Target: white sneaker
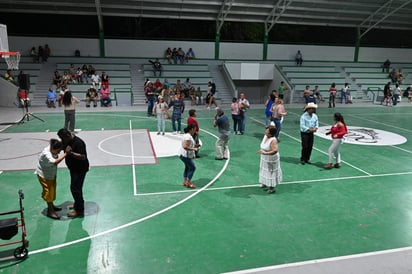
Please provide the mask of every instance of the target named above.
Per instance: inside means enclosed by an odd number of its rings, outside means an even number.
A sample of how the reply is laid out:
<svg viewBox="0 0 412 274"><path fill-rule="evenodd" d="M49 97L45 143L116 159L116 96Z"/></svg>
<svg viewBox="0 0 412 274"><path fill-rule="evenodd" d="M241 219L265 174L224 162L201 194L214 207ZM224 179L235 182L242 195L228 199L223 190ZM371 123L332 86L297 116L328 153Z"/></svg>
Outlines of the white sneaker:
<svg viewBox="0 0 412 274"><path fill-rule="evenodd" d="M177 133L177 131L173 132L174 135L178 134Z"/></svg>
<svg viewBox="0 0 412 274"><path fill-rule="evenodd" d="M181 131L178 131L178 134L181 134Z"/></svg>

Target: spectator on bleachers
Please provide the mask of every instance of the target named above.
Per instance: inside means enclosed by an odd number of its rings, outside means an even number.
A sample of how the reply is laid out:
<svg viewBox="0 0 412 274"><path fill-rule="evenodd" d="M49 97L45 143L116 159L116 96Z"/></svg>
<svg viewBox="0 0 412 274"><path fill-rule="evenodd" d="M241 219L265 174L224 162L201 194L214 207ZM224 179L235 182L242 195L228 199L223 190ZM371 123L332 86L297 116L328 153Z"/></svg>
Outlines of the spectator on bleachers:
<svg viewBox="0 0 412 274"><path fill-rule="evenodd" d="M32 59L33 63L37 63L39 61L39 57L35 47L32 47L29 54Z"/></svg>
<svg viewBox="0 0 412 274"><path fill-rule="evenodd" d="M312 93L319 102L324 102L323 96L322 96L320 92L319 87L320 86L316 85Z"/></svg>
<svg viewBox="0 0 412 274"><path fill-rule="evenodd" d="M190 59L195 59L195 54L192 48L189 48L189 49L186 53L185 57L187 64Z"/></svg>
<svg viewBox="0 0 412 274"><path fill-rule="evenodd" d="M185 53L182 48L179 47L177 51L177 53L178 59L180 64L183 64L185 61Z"/></svg>
<svg viewBox="0 0 412 274"><path fill-rule="evenodd" d="M299 49L295 56L296 65L300 65L301 67L303 60L303 56L300 50Z"/></svg>
<svg viewBox="0 0 412 274"><path fill-rule="evenodd" d="M195 89L191 83L189 77L188 79L187 77L185 82L183 82L182 86L182 90L185 97L189 97L189 95L191 92L194 96L194 91Z"/></svg>
<svg viewBox="0 0 412 274"><path fill-rule="evenodd" d="M156 101L154 89L153 87L153 83L150 81L149 80L146 84L144 91L145 92L146 100L148 105L147 112L147 116L149 117L153 116L153 110L155 102Z"/></svg>
<svg viewBox="0 0 412 274"><path fill-rule="evenodd" d="M90 107L90 103L93 102L93 107L97 107L97 103L99 99L98 97L99 97L96 89L92 86L91 85L86 94L86 107Z"/></svg>
<svg viewBox="0 0 412 274"><path fill-rule="evenodd" d="M111 97L110 98L111 93L109 87L103 86L100 90L100 99L101 107L110 107L112 106Z"/></svg>
<svg viewBox="0 0 412 274"><path fill-rule="evenodd" d="M158 58L156 58L155 61L150 60L148 61L152 64L153 72L155 77L157 76L161 77L162 71L162 66ZM159 73L159 75L156 74Z"/></svg>
<svg viewBox="0 0 412 274"><path fill-rule="evenodd" d="M174 65L175 64L177 64L178 60L178 52L176 48L173 48L172 53L172 57Z"/></svg>
<svg viewBox="0 0 412 274"><path fill-rule="evenodd" d="M47 62L49 57L51 56L51 50L48 44L46 44L44 48L44 61Z"/></svg>
<svg viewBox="0 0 412 274"><path fill-rule="evenodd" d="M382 67L382 72L390 73L389 72L391 64L390 60L388 58L383 64L381 67Z"/></svg>
<svg viewBox="0 0 412 274"><path fill-rule="evenodd" d="M173 88L175 92L176 93L177 93L181 94L183 90L183 85L182 87L181 81L179 78L176 82L175 86Z"/></svg>
<svg viewBox="0 0 412 274"><path fill-rule="evenodd" d="M96 71L94 71L94 73L91 77L92 84L93 86L96 90L100 90L101 86L101 80L99 75L98 75Z"/></svg>
<svg viewBox="0 0 412 274"><path fill-rule="evenodd" d="M62 77L58 71L59 70L55 70L53 77L53 84L56 85L57 88L60 88L62 84Z"/></svg>
<svg viewBox="0 0 412 274"><path fill-rule="evenodd" d="M348 104L348 98L349 88L350 88L348 83L345 83L343 88L341 90L341 104L346 103L344 104Z"/></svg>
<svg viewBox="0 0 412 274"><path fill-rule="evenodd" d="M108 75L104 70L101 75L101 82L103 86L109 87L109 77Z"/></svg>
<svg viewBox="0 0 412 274"><path fill-rule="evenodd" d="M163 89L163 85L159 79L157 78L154 83L153 86L156 97L161 94L161 92Z"/></svg>
<svg viewBox="0 0 412 274"><path fill-rule="evenodd" d="M70 64L69 69L68 67L68 72L70 75L73 82L75 82L76 81L77 83L77 71L76 66L75 68L74 64Z"/></svg>
<svg viewBox="0 0 412 274"><path fill-rule="evenodd" d="M82 67L82 83L88 83L88 74L89 76L88 68L86 64L85 63Z"/></svg>
<svg viewBox="0 0 412 274"><path fill-rule="evenodd" d="M337 90L336 88L336 84L334 83L332 83L329 89L329 108L333 107L334 109L335 107L335 102Z"/></svg>
<svg viewBox="0 0 412 274"><path fill-rule="evenodd" d="M16 83L15 80L15 78L13 74L12 70L8 69L5 74L4 77L6 80L11 82Z"/></svg>
<svg viewBox="0 0 412 274"><path fill-rule="evenodd" d="M169 65L170 64L172 63L172 51L170 47L168 47L165 53L165 57L167 60Z"/></svg>
<svg viewBox="0 0 412 274"><path fill-rule="evenodd" d="M39 61L40 63L44 63L46 58L45 59L45 55L44 50L42 46L38 46L38 53Z"/></svg>
<svg viewBox="0 0 412 274"><path fill-rule="evenodd" d="M169 83L168 79L164 79L163 85L165 89L166 87L168 90L171 86L170 81Z"/></svg>
<svg viewBox="0 0 412 274"><path fill-rule="evenodd" d="M195 93L194 93L196 105L203 105L203 102L204 98L200 87L198 87L195 91Z"/></svg>
<svg viewBox="0 0 412 274"><path fill-rule="evenodd" d="M91 78L91 76L95 74L96 70L93 66L94 65L89 65L87 69L88 77Z"/></svg>
<svg viewBox="0 0 412 274"><path fill-rule="evenodd" d="M51 86L48 91L47 96L47 105L50 109L51 107L56 108L56 104L57 98L56 92L53 88L53 86Z"/></svg>
<svg viewBox="0 0 412 274"><path fill-rule="evenodd" d="M62 78L62 84L65 85L69 85L67 84L72 83L71 73L70 75L68 71L64 71Z"/></svg>
<svg viewBox="0 0 412 274"><path fill-rule="evenodd" d="M389 75L389 79L390 78L392 83L396 83L398 79L399 74L397 69L393 68L390 73Z"/></svg>
<svg viewBox="0 0 412 274"><path fill-rule="evenodd" d="M310 87L311 86L307 85L304 90L303 93L303 95L305 102L306 105L308 103L308 99L309 97L312 93L310 89Z"/></svg>
<svg viewBox="0 0 412 274"><path fill-rule="evenodd" d="M402 84L402 83L404 79L404 77L401 69L399 69L398 72L397 78L397 82L398 84Z"/></svg>
<svg viewBox="0 0 412 274"><path fill-rule="evenodd" d="M79 66L76 71L76 77L75 75L76 79L75 77L77 83L81 83L82 81L82 76L83 72L81 68Z"/></svg>

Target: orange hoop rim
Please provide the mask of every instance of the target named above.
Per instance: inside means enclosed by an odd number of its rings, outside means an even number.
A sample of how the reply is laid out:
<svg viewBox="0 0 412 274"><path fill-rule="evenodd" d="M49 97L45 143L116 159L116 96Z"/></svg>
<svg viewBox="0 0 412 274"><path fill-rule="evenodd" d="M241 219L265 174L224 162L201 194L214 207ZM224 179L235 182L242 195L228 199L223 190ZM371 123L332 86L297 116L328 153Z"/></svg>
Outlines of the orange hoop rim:
<svg viewBox="0 0 412 274"><path fill-rule="evenodd" d="M7 55L18 55L21 53L19 52L9 52L11 51L7 52L1 52L0 50L0 56Z"/></svg>

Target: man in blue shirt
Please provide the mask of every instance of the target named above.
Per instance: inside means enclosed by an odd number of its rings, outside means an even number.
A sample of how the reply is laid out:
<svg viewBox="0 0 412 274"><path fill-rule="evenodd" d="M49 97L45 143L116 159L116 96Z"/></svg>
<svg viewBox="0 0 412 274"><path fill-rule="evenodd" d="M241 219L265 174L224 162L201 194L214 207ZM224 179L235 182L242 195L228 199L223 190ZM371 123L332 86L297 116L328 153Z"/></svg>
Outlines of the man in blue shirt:
<svg viewBox="0 0 412 274"><path fill-rule="evenodd" d="M317 130L319 126L318 116L315 113L317 106L315 103L311 102L304 107L304 112L301 116L300 121L301 145L302 145L301 156L300 160L302 165L306 164L304 163L310 164L310 158L313 146L314 140L314 134Z"/></svg>

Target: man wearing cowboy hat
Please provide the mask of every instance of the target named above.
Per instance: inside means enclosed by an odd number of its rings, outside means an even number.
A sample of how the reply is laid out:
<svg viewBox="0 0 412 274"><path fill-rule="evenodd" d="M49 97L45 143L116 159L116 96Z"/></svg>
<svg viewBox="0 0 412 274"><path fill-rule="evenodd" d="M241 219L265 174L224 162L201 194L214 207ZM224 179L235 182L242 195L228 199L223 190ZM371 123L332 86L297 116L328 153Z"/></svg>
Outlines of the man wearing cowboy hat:
<svg viewBox="0 0 412 274"><path fill-rule="evenodd" d="M300 160L302 165L306 163L310 164L310 158L313 146L314 140L314 134L317 130L319 126L318 118L315 112L317 107L316 103L310 102L304 108L304 112L301 116L300 121L301 143L302 147Z"/></svg>

